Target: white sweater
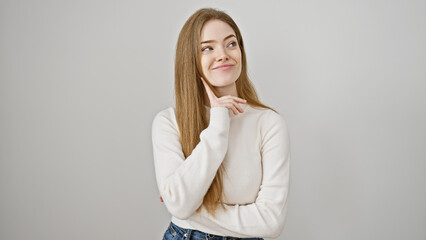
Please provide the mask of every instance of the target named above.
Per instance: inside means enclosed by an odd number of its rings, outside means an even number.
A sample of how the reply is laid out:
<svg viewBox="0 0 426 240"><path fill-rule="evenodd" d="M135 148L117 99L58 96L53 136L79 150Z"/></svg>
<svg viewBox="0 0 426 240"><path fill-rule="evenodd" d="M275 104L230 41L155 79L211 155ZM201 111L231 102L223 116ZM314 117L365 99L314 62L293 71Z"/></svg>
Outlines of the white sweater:
<svg viewBox="0 0 426 240"><path fill-rule="evenodd" d="M232 111L224 107L207 108L209 126L200 133L200 141L189 156L185 160L179 138L179 130L176 120L174 106L161 111L155 116L152 126L152 136L155 170L158 187L165 205L172 216L172 222L183 228L193 229L217 235L240 237L278 237L284 227L286 214L289 188L290 150L289 134L286 123L282 116L269 109L254 108L247 104L239 104L245 112L234 115ZM218 206L215 217L210 216L204 208L201 212L195 213L196 209L202 204L203 198L212 182L219 167L223 163L227 173L223 177L223 195L226 210Z"/></svg>

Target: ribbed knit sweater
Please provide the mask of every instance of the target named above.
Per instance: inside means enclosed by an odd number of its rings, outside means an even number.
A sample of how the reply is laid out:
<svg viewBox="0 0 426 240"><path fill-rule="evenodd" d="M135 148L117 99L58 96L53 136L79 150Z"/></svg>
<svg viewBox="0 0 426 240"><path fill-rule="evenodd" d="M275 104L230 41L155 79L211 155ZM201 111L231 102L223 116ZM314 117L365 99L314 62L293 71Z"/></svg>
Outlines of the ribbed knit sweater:
<svg viewBox="0 0 426 240"><path fill-rule="evenodd" d="M156 177L158 188L167 209L172 216L172 222L183 228L193 229L217 235L237 237L278 237L284 227L287 210L287 204L289 188L290 158L290 143L287 125L283 117L272 110L252 107L247 104L239 104L245 112L234 115L232 111L225 107L206 107L209 126L200 133L200 141L189 156L185 159L179 139L179 129L176 121L175 108L170 107L159 112L153 119L152 130L153 153ZM225 173L223 177L223 196L225 209L218 206L215 217L209 215L204 208L199 213L195 212L199 207L221 164L225 167Z"/></svg>

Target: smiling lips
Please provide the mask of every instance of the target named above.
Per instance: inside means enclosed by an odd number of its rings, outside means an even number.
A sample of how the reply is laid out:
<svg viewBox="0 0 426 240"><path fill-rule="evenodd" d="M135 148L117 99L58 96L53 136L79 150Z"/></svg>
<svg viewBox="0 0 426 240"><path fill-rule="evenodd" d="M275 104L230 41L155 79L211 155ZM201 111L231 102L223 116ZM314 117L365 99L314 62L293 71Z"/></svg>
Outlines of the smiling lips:
<svg viewBox="0 0 426 240"><path fill-rule="evenodd" d="M235 65L231 64L224 64L222 65L221 65L217 67L213 68L213 70L218 69L220 69L225 70L230 68Z"/></svg>

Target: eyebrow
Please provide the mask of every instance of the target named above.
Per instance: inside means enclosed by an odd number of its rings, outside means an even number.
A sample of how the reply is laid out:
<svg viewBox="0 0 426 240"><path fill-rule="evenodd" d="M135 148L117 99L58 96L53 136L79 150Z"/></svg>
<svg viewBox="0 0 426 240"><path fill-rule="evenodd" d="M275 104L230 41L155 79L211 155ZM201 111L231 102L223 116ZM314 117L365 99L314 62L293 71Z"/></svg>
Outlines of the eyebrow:
<svg viewBox="0 0 426 240"><path fill-rule="evenodd" d="M216 42L215 40L209 40L201 42L201 44L207 43ZM237 37L233 34L230 35L224 38L224 41L229 38L234 37L236 38Z"/></svg>

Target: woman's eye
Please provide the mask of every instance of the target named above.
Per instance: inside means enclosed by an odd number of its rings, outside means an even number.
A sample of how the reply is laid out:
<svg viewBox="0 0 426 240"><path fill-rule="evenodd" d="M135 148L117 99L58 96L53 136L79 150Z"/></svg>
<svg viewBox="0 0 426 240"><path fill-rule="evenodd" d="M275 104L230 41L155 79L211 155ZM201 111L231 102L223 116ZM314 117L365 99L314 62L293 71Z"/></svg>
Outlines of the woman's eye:
<svg viewBox="0 0 426 240"><path fill-rule="evenodd" d="M210 51L214 49L213 48L209 46L205 46L207 47L204 47L200 50L203 52L206 50ZM228 46L232 47L237 46L237 43L234 41L230 43L229 44Z"/></svg>
<svg viewBox="0 0 426 240"><path fill-rule="evenodd" d="M207 49L213 49L210 47L205 47L200 50L203 51Z"/></svg>

